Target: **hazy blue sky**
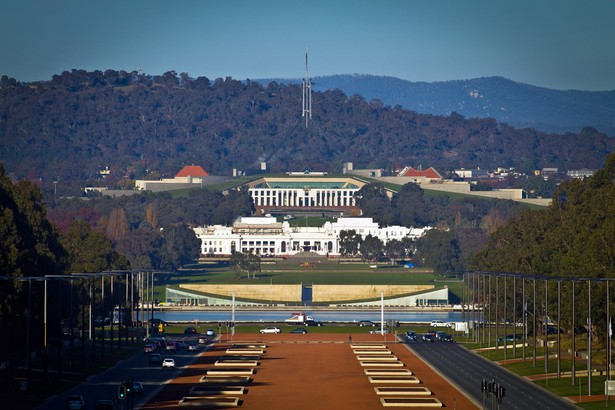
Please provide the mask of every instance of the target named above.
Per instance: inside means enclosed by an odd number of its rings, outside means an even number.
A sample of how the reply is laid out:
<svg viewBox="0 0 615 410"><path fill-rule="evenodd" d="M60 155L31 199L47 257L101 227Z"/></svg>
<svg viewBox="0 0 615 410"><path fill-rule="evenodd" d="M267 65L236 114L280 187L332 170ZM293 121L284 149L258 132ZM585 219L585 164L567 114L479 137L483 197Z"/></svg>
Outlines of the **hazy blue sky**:
<svg viewBox="0 0 615 410"><path fill-rule="evenodd" d="M304 76L304 49L309 46L310 76L354 73L392 76L413 81L444 81L497 75L521 82L557 89L615 90L615 1L611 0L409 0L405 1L343 0L268 1L246 0L103 0L0 0L0 73L22 81L49 80L54 75L70 69L101 70L110 69L132 71L140 68L147 74L161 74L167 71L186 72L192 77L205 76L211 79L230 76L238 80L275 77L296 78Z"/></svg>

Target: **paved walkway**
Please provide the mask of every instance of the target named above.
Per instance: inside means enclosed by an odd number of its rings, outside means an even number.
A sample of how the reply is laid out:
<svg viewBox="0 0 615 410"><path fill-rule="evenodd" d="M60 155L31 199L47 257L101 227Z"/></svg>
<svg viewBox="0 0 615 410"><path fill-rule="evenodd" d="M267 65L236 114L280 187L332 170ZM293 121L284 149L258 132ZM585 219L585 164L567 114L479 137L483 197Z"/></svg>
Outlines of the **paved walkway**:
<svg viewBox="0 0 615 410"><path fill-rule="evenodd" d="M286 334L272 335L239 334L233 337L233 343L264 343L268 346L261 359L252 383L248 387L248 393L241 396L242 402L240 408L277 410L296 409L315 409L322 410L351 408L355 410L379 409L383 407L370 382L348 342L348 334ZM461 410L478 408L472 402L415 356L402 344L395 341L392 335L383 336L379 335L353 334L353 343L382 343L422 381L420 385L429 388L435 397L442 401L445 407ZM194 385L198 385L200 379L229 346L231 342L222 342L213 346L211 350L202 353L198 360L165 388L143 408L148 410L177 408L179 398L188 395L188 390Z"/></svg>

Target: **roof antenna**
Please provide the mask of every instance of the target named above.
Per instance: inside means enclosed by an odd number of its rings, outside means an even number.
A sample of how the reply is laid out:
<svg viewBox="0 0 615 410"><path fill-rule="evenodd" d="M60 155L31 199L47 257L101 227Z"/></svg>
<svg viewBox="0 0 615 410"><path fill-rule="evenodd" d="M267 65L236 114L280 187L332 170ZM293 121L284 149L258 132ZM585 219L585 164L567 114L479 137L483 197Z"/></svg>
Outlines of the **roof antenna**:
<svg viewBox="0 0 615 410"><path fill-rule="evenodd" d="M312 107L311 88L311 84L308 73L308 49L306 46L306 74L305 79L303 82L302 107L302 117L305 117L305 125L307 129L308 123L312 116Z"/></svg>

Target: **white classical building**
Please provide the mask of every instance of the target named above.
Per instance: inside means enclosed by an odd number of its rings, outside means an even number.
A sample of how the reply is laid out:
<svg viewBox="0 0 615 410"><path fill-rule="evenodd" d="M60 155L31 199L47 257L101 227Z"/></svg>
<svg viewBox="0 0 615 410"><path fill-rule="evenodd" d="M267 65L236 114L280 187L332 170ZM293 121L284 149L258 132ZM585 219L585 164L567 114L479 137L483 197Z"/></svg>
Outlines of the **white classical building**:
<svg viewBox="0 0 615 410"><path fill-rule="evenodd" d="M242 217L231 226L214 225L194 228L196 236L201 240L201 254L209 256L228 256L234 251L259 255L284 256L292 255L305 251L310 251L324 256L328 255L335 256L340 254L339 237L341 231L354 230L364 238L368 235L376 236L385 243L394 239L401 240L406 237L413 239L421 237L431 227L419 228L408 228L401 226L395 226L379 228L378 224L371 218L338 218L336 222L326 222L323 227L291 227L287 221L279 222L273 217Z"/></svg>

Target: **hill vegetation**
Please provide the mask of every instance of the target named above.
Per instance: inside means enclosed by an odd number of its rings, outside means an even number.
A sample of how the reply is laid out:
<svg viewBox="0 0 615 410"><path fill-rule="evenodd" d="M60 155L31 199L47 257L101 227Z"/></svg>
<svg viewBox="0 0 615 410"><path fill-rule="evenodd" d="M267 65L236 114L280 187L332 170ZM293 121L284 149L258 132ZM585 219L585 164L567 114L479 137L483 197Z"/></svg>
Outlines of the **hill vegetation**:
<svg viewBox="0 0 615 410"><path fill-rule="evenodd" d="M333 75L314 78L314 89L321 92L338 89L349 95L357 94L369 101L376 99L390 106L399 106L419 113L448 116L455 111L467 118L493 118L499 122L508 124L516 128L533 128L552 133L578 132L589 125L615 137L615 90L605 91L555 90L517 82L501 77L492 77L427 83L406 81L398 78L368 75ZM277 80L281 83L301 83L301 80ZM256 80L267 85L271 80Z"/></svg>
<svg viewBox="0 0 615 410"><path fill-rule="evenodd" d="M529 129L518 130L490 119L466 119L455 112L446 117L422 114L398 106L390 107L377 100L369 102L357 95L349 96L338 90L315 93L313 122L306 128L301 118L301 90L299 86L272 83L264 87L257 83L223 79L192 78L172 72L154 76L110 70L90 72L74 70L55 76L48 82L21 83L4 76L0 82L0 159L11 178L39 180L44 190L76 195L85 182L100 179L99 170L109 167L111 173L103 183L111 186L125 180L174 176L185 164L198 164L214 175L230 175L233 169L246 171L257 167L260 161L268 161L271 172L309 169L330 172L340 171L344 162L353 162L356 168L399 169L406 165L434 166L445 174L452 169L510 167L529 171L546 167L557 167L561 170L602 167L606 155L615 150L615 140L589 126L579 134L552 135Z"/></svg>

